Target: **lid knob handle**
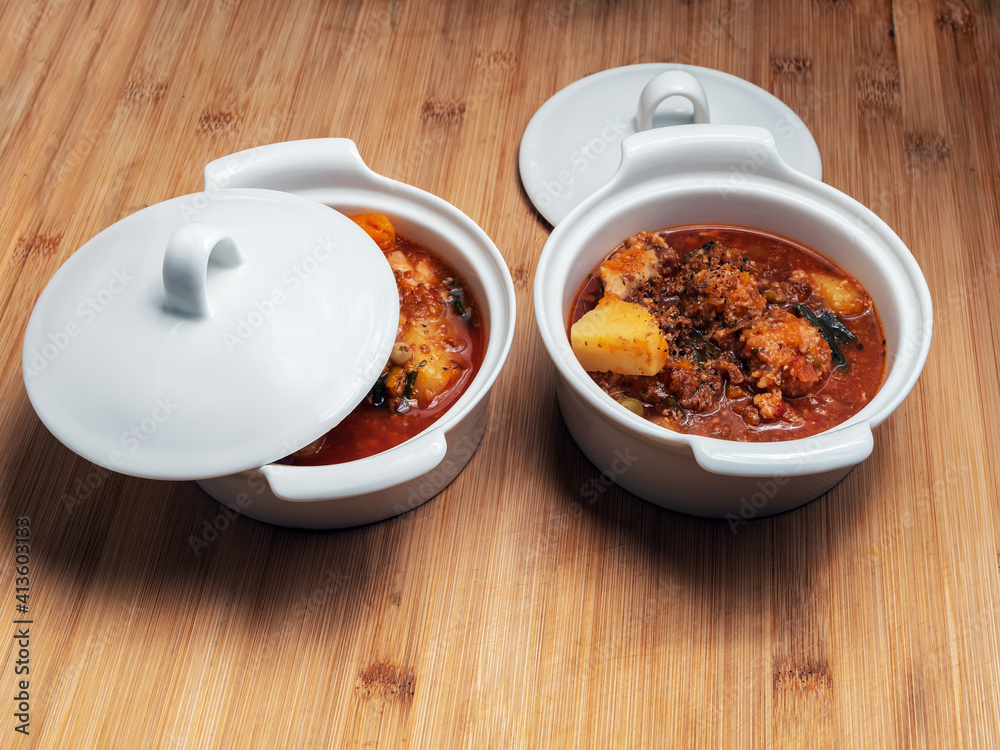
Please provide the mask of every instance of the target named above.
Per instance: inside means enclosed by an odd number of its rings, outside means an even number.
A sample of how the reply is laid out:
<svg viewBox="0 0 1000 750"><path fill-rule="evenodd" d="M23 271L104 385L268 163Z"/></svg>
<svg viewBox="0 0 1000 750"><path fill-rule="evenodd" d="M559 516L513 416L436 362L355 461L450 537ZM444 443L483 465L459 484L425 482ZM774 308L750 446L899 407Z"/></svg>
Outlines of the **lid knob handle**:
<svg viewBox="0 0 1000 750"><path fill-rule="evenodd" d="M222 230L202 222L191 222L176 229L169 239L164 257L162 273L165 295L165 307L168 311L194 317L209 317L212 313L207 294L207 277L210 264L228 268L237 268L243 264L242 255L232 238Z"/></svg>
<svg viewBox="0 0 1000 750"><path fill-rule="evenodd" d="M689 73L679 70L668 70L652 79L644 88L640 96L637 114L637 133L651 128L656 109L662 102L671 97L678 96L688 99L692 104L694 111L694 124L708 123L710 119L707 97L703 88L697 79Z"/></svg>

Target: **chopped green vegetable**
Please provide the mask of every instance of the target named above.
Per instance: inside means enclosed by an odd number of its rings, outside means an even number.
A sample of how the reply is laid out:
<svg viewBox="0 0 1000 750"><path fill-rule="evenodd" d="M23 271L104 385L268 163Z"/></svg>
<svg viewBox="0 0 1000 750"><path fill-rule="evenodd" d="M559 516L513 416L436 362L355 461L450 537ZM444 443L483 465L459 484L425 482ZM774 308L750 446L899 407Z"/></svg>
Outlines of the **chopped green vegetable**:
<svg viewBox="0 0 1000 750"><path fill-rule="evenodd" d="M815 327L830 347L834 364L839 367L846 365L846 360L835 340L835 335L805 304L796 304L792 308L796 315L804 319Z"/></svg>
<svg viewBox="0 0 1000 750"><path fill-rule="evenodd" d="M824 310L817 315L817 318L827 327L837 340L843 343L857 343L857 338L833 313Z"/></svg>
<svg viewBox="0 0 1000 750"><path fill-rule="evenodd" d="M464 290L462 286L453 281L449 288L450 297L449 302L455 314L461 318L466 319L468 315L467 307L464 302Z"/></svg>
<svg viewBox="0 0 1000 750"><path fill-rule="evenodd" d="M711 359L717 358L721 355L721 351L713 344L704 338L700 331L696 329L691 329L688 333L688 339L692 346L691 352L693 360L699 364L705 364Z"/></svg>
<svg viewBox="0 0 1000 750"><path fill-rule="evenodd" d="M404 399L410 399L412 396L414 386L418 375L418 371L411 371L406 373L406 377L404 386L403 395Z"/></svg>
<svg viewBox="0 0 1000 750"><path fill-rule="evenodd" d="M668 408L677 412L682 416L686 413L684 408L680 405L676 398L672 396L667 396L665 400L665 404Z"/></svg>
<svg viewBox="0 0 1000 750"><path fill-rule="evenodd" d="M381 375L376 382L371 391L372 403L375 407L380 407L388 404L387 393L387 388L386 384L388 376L388 372Z"/></svg>

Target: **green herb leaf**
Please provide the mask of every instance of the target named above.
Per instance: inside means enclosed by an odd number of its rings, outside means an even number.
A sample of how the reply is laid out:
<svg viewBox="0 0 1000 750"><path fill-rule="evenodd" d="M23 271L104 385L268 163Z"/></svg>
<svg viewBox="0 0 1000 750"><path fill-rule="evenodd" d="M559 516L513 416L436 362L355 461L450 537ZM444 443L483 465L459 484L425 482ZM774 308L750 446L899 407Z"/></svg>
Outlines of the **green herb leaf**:
<svg viewBox="0 0 1000 750"><path fill-rule="evenodd" d="M815 313L805 305L800 303L792 306L792 310L800 317L806 320L816 328L830 347L834 364L839 367L846 365L846 360L836 342L834 333L829 329L824 324Z"/></svg>
<svg viewBox="0 0 1000 750"><path fill-rule="evenodd" d="M464 301L464 290L460 284L453 282L449 287L449 293L450 295L449 302L455 314L461 318L466 319L468 315L468 311Z"/></svg>
<svg viewBox="0 0 1000 750"><path fill-rule="evenodd" d="M372 403L375 407L380 407L388 404L387 393L387 388L386 384L388 376L388 372L381 375L376 382L371 391Z"/></svg>
<svg viewBox="0 0 1000 750"><path fill-rule="evenodd" d="M418 375L418 371L411 371L406 373L406 376L403 393L403 397L407 399L411 398L415 384Z"/></svg>
<svg viewBox="0 0 1000 750"><path fill-rule="evenodd" d="M857 338L833 313L824 310L816 316L820 321L832 334L837 340L843 343L857 343Z"/></svg>
<svg viewBox="0 0 1000 750"><path fill-rule="evenodd" d="M672 410L676 411L679 415L683 416L686 414L686 410L682 407L674 396L667 396L664 401L665 405Z"/></svg>

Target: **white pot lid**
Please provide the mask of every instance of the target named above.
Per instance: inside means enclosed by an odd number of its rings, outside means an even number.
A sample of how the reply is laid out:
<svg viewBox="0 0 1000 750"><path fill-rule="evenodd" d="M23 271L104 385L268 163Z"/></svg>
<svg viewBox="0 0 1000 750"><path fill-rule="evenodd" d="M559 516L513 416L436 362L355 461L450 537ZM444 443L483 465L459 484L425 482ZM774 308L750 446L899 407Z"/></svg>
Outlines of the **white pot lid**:
<svg viewBox="0 0 1000 750"><path fill-rule="evenodd" d="M229 474L275 461L324 434L350 412L367 394L387 361L397 332L399 304L393 273L378 246L352 220L324 205L289 193L253 189L235 189L178 197L139 211L99 233L66 261L40 295L26 329L22 365L28 395L41 420L63 444L92 462L125 474L160 479L198 479Z"/></svg>
<svg viewBox="0 0 1000 750"><path fill-rule="evenodd" d="M792 167L816 179L822 179L821 157L815 140L803 122L783 101L745 80L717 70L698 66L663 63L650 63L613 68L580 79L555 94L540 107L525 129L519 149L519 171L526 193L540 214L554 225L561 221L572 209L609 180L621 163L621 142L630 135L649 128L703 122L760 126L771 131L781 157ZM694 78L694 83L677 85L676 79L657 87L654 80L673 70ZM650 96L647 122L639 122L643 95ZM740 160L731 166L738 173L748 167Z"/></svg>

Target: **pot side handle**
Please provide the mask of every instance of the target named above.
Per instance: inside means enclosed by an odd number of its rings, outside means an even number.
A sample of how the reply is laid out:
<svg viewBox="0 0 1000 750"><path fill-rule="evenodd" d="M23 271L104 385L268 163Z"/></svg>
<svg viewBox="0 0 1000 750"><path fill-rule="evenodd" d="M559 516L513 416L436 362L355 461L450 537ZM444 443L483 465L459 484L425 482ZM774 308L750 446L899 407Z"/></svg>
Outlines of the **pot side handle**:
<svg viewBox="0 0 1000 750"><path fill-rule="evenodd" d="M708 472L723 475L771 477L780 476L792 477L845 469L858 464L869 456L873 449L873 436L869 422L862 422L786 444L785 453L775 454L781 443L751 443L693 440L691 446L697 463Z"/></svg>
<svg viewBox="0 0 1000 750"><path fill-rule="evenodd" d="M765 128L745 125L689 124L649 129L630 135L621 142L621 162L613 177L571 211L570 217L584 216L605 201L612 201L627 191L640 190L647 184L661 181L665 175L679 176L712 174L737 187L746 177L747 172L763 177L771 177L792 185L817 181L790 166L779 154L773 134Z"/></svg>
<svg viewBox="0 0 1000 750"><path fill-rule="evenodd" d="M269 464L260 469L275 496L290 502L309 502L334 498L340 499L386 490L395 487L408 490L402 486L434 470L446 457L448 446L444 431L432 429L414 440L385 453L347 463L312 467L291 467L278 464Z"/></svg>
<svg viewBox="0 0 1000 750"><path fill-rule="evenodd" d="M297 193L328 187L331 183L331 176L336 175L336 184L356 189L385 187L387 179L371 170L362 159L355 143L348 138L322 138L280 142L256 147L222 157L211 162L204 168L204 191L210 193L229 188L258 188Z"/></svg>

